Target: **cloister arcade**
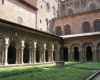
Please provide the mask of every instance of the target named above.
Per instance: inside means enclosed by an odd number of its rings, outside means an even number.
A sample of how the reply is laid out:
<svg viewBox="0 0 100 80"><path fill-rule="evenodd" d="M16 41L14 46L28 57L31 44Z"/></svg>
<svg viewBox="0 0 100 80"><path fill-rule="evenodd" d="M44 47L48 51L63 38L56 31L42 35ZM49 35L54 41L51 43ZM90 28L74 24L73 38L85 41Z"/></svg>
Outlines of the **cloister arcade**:
<svg viewBox="0 0 100 80"><path fill-rule="evenodd" d="M95 46L91 43L93 42L88 42L80 44L78 43L73 43L69 46L66 45L64 48L64 61L100 61L100 52L99 49L100 51L99 45L100 47L100 43L97 44L97 46Z"/></svg>
<svg viewBox="0 0 100 80"><path fill-rule="evenodd" d="M49 43L45 44L41 41L34 42L30 37L25 40L26 41L20 40L20 39L18 36L14 36L10 38L4 38L1 33L0 38L0 65L4 65L15 64L35 64L44 63L42 64L47 63L53 63L53 62L58 60L59 61L60 59L60 55L57 54L60 54L60 47L56 42L53 46L52 43L48 42Z"/></svg>

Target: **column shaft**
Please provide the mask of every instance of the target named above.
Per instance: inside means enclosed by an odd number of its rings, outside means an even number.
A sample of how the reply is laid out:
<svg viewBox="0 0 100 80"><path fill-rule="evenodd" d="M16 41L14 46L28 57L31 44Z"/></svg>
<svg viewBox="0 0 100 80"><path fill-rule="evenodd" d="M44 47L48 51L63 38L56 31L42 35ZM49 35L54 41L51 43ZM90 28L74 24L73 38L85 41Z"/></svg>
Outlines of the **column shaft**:
<svg viewBox="0 0 100 80"><path fill-rule="evenodd" d="M18 55L19 57L18 51L18 47L16 47L16 64L18 64Z"/></svg>
<svg viewBox="0 0 100 80"><path fill-rule="evenodd" d="M7 51L8 53L8 44L6 44L4 48L5 48L5 57L4 64L7 65L8 64L7 60L8 56Z"/></svg>
<svg viewBox="0 0 100 80"><path fill-rule="evenodd" d="M33 57L34 55L33 62L34 63L36 63L36 49L34 49L33 52Z"/></svg>
<svg viewBox="0 0 100 80"><path fill-rule="evenodd" d="M23 56L24 50L23 52L24 48L23 46L21 49L21 64L23 64Z"/></svg>

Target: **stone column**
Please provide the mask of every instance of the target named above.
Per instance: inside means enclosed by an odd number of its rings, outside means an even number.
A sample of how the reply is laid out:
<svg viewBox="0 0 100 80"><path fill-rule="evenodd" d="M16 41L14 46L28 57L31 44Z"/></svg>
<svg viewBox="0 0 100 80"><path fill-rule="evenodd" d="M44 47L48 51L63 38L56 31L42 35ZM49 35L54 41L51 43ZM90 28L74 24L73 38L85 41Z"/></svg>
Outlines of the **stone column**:
<svg viewBox="0 0 100 80"><path fill-rule="evenodd" d="M31 57L32 49L33 48L29 47L29 64L31 64Z"/></svg>
<svg viewBox="0 0 100 80"><path fill-rule="evenodd" d="M33 63L36 63L36 48L37 42L34 42L33 54L34 59L33 57Z"/></svg>
<svg viewBox="0 0 100 80"><path fill-rule="evenodd" d="M98 50L99 59L98 59L100 62L100 47Z"/></svg>
<svg viewBox="0 0 100 80"><path fill-rule="evenodd" d="M83 53L84 53L84 61L87 61L86 56L86 48Z"/></svg>
<svg viewBox="0 0 100 80"><path fill-rule="evenodd" d="M71 60L74 61L74 49L72 47L71 52Z"/></svg>
<svg viewBox="0 0 100 80"><path fill-rule="evenodd" d="M33 51L33 55L34 59L33 57L33 63L36 63L36 48L34 48Z"/></svg>
<svg viewBox="0 0 100 80"><path fill-rule="evenodd" d="M53 62L53 50L51 48L51 59L50 57L51 60L49 61Z"/></svg>
<svg viewBox="0 0 100 80"><path fill-rule="evenodd" d="M68 61L71 61L71 50L68 46Z"/></svg>
<svg viewBox="0 0 100 80"><path fill-rule="evenodd" d="M16 47L16 64L18 64L18 59L19 55L18 51L18 47Z"/></svg>
<svg viewBox="0 0 100 80"><path fill-rule="evenodd" d="M79 61L83 61L83 56L82 51L82 47L80 47L79 50Z"/></svg>
<svg viewBox="0 0 100 80"><path fill-rule="evenodd" d="M4 50L5 48L4 52L5 50L5 55L4 59L5 57L4 61L4 65L8 65L7 59L8 57L8 53L9 41L8 43L9 39L10 38L5 38L5 43Z"/></svg>
<svg viewBox="0 0 100 80"><path fill-rule="evenodd" d="M23 64L23 59L24 47L21 47L21 64Z"/></svg>
<svg viewBox="0 0 100 80"><path fill-rule="evenodd" d="M23 57L24 49L25 45L24 47L24 41L20 41L22 42L21 53L21 64L23 64Z"/></svg>
<svg viewBox="0 0 100 80"><path fill-rule="evenodd" d="M97 61L96 52L96 47L92 49L92 53L93 61Z"/></svg>
<svg viewBox="0 0 100 80"><path fill-rule="evenodd" d="M46 49L44 49L43 52L43 61L45 64L46 60L45 62L45 57Z"/></svg>
<svg viewBox="0 0 100 80"><path fill-rule="evenodd" d="M1 46L0 47L0 65L2 65L2 57Z"/></svg>
<svg viewBox="0 0 100 80"><path fill-rule="evenodd" d="M60 48L56 49L55 50L55 61L60 61Z"/></svg>

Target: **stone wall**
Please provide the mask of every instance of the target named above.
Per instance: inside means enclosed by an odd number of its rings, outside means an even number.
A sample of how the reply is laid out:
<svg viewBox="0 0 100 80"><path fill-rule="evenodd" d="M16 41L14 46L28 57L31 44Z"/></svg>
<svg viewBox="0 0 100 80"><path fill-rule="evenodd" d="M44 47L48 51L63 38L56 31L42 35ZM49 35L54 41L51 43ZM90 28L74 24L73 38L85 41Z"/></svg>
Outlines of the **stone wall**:
<svg viewBox="0 0 100 80"><path fill-rule="evenodd" d="M64 27L67 25L70 25L71 29L70 27L71 31L71 34L76 34L83 33L83 23L86 22L90 23L90 32L94 32L94 23L93 25L94 21L99 20L100 20L99 15L100 17L100 10L96 10L98 11L93 11L82 13L69 16L62 17L60 18L55 18L54 21L54 31L56 35L56 29L58 26L61 27L62 35L65 35L64 31Z"/></svg>
<svg viewBox="0 0 100 80"><path fill-rule="evenodd" d="M0 4L0 18L6 20L16 23L18 23L17 20L19 16L22 20L22 25L25 25L32 28L36 28L36 10L30 6L24 3L19 0L4 0L4 3L2 4Z"/></svg>
<svg viewBox="0 0 100 80"><path fill-rule="evenodd" d="M52 32L53 30L52 31L53 27L52 23L53 25L52 18L57 17L57 9L59 12L59 16L61 12L60 11L61 6L60 8L61 4L59 0L38 0L37 6L39 10L37 12L37 29L47 32ZM47 6L48 4L48 8L47 10ZM55 13L54 10L53 9L55 9ZM48 23L46 23L47 20Z"/></svg>

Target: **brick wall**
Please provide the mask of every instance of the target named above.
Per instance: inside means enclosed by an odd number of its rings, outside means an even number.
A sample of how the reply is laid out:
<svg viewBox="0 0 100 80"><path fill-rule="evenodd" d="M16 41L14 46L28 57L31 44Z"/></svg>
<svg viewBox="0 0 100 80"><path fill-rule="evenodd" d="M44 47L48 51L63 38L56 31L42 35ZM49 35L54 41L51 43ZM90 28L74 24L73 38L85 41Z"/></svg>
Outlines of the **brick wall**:
<svg viewBox="0 0 100 80"><path fill-rule="evenodd" d="M12 22L17 23L17 18L20 17L21 17L23 22L22 21L22 25L24 25L32 28L36 28L36 10L33 9L29 6L28 5L16 0L4 0L4 4L0 4L0 18L7 20Z"/></svg>

